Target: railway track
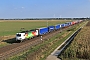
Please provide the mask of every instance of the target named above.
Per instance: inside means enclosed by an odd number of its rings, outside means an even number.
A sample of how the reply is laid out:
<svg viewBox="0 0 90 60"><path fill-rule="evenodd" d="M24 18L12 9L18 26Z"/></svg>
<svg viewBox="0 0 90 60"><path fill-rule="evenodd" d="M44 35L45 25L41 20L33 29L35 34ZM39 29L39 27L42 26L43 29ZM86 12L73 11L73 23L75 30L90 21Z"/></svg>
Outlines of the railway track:
<svg viewBox="0 0 90 60"><path fill-rule="evenodd" d="M33 38L33 39L28 40L21 43L17 43L13 44L0 48L0 60L4 60L9 57L21 52L25 51L26 50L31 48L29 47L31 47L43 42L43 41L48 39L59 33L63 30L69 29L67 28L64 29L55 31L48 34L46 34L42 36L42 40L41 41L41 36Z"/></svg>

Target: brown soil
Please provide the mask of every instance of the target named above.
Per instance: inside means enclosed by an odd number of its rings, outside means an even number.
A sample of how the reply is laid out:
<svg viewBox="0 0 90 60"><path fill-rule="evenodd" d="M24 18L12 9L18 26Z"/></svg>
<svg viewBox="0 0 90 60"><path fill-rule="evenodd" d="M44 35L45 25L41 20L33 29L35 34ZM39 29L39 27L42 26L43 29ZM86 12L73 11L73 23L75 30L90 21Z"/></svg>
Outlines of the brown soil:
<svg viewBox="0 0 90 60"><path fill-rule="evenodd" d="M15 41L15 35L10 35L12 36L0 36L0 47L3 47L7 45L12 44L13 41Z"/></svg>
<svg viewBox="0 0 90 60"><path fill-rule="evenodd" d="M0 36L0 42L4 40L6 40L10 39L15 38L15 35L10 35L12 36Z"/></svg>

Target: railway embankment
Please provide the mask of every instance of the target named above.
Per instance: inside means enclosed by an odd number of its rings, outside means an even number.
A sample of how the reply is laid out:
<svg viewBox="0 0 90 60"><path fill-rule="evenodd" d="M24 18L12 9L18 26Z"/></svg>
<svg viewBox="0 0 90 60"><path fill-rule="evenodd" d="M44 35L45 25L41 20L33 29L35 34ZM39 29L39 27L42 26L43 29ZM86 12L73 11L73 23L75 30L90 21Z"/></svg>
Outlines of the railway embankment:
<svg viewBox="0 0 90 60"><path fill-rule="evenodd" d="M76 31L68 38L58 47L51 53L52 54L48 56L46 60L51 60L53 57L53 60L60 60L60 58L58 58L58 54L59 56L70 43L70 41L71 43L74 38L78 33L81 29L80 27L77 31Z"/></svg>
<svg viewBox="0 0 90 60"><path fill-rule="evenodd" d="M79 35L77 35L69 46L59 57L63 59L61 60L71 60L69 59L76 60L90 60L90 21L83 27L82 27L81 31L77 34Z"/></svg>
<svg viewBox="0 0 90 60"><path fill-rule="evenodd" d="M62 60L62 58L60 58L60 56L71 43L74 39L76 36L80 31L87 23L88 22L85 23L79 28L74 32L72 32L74 33L70 36L59 46L48 56L46 60Z"/></svg>

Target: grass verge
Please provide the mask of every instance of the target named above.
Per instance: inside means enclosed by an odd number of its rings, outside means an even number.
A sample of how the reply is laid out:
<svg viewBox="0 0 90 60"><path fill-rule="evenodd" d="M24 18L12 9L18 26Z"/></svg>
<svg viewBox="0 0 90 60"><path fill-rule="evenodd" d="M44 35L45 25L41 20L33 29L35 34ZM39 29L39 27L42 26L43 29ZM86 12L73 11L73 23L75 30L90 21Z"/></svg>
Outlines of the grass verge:
<svg viewBox="0 0 90 60"><path fill-rule="evenodd" d="M86 27L86 26L78 34L74 39L71 44L69 46L59 57L62 58L63 60L90 60L90 52L89 52L90 50L89 48L90 47L90 40L88 39L90 35L89 33L90 31L89 31L90 27ZM88 21L86 21L85 23L88 23ZM86 25L86 24L85 24ZM90 24L89 24L90 25Z"/></svg>

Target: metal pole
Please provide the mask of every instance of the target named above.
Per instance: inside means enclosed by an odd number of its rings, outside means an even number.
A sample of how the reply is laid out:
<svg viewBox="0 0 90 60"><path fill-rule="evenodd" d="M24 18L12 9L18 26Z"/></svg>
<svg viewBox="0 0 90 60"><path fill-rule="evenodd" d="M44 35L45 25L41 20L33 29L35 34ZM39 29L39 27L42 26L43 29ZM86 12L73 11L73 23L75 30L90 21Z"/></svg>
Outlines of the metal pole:
<svg viewBox="0 0 90 60"><path fill-rule="evenodd" d="M48 20L47 22L47 28L48 26Z"/></svg>

